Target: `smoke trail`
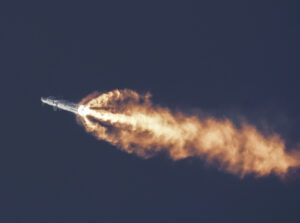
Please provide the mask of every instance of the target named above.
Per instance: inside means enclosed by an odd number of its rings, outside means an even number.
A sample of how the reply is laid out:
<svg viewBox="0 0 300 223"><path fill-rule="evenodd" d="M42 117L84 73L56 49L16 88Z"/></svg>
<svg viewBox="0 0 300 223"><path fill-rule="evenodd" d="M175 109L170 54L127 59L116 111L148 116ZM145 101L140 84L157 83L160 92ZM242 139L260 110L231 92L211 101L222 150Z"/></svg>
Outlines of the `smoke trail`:
<svg viewBox="0 0 300 223"><path fill-rule="evenodd" d="M213 118L201 119L195 116L188 116L182 113L173 113L168 109L153 105L150 99L150 94L141 95L134 91L130 90L115 90L107 93L94 93L88 96L81 101L78 111L79 114L78 119L88 132L93 133L98 139L107 141L112 144L117 146L128 153L134 153L141 157L148 158L159 152L166 152L173 160L177 160L192 157L199 157L206 160L209 163L217 163L218 167L226 171L242 177L247 174L253 174L256 176L264 176L273 173L279 176L284 176L292 168L300 167L299 155L296 151L288 153L285 148L285 142L277 135L263 136L254 126L244 123L239 128L235 127L231 121L227 120L217 120Z"/></svg>

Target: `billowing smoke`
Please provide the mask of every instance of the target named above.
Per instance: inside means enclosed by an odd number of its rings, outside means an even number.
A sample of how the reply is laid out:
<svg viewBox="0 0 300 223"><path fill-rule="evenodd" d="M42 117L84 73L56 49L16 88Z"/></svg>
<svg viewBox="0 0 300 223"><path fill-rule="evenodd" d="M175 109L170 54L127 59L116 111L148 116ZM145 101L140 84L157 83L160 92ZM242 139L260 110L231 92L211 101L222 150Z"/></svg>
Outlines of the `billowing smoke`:
<svg viewBox="0 0 300 223"><path fill-rule="evenodd" d="M194 116L189 116L179 112L173 112L169 109L154 105L150 99L150 94L141 95L134 91L130 90L116 90L106 93L94 93L88 96L81 101L78 112L78 118L81 124L85 127L86 131L91 133L97 138L108 142L129 153L134 153L143 158L147 158L161 152L165 152L174 160L184 159L190 157L198 157L211 164L216 165L221 169L228 172L242 177L248 174L252 174L259 177L268 175L272 173L281 177L286 175L290 169L300 167L300 159L299 152L287 152L285 146L285 142L276 134L265 136L258 131L255 127L246 123L242 123L240 127L236 127L230 120L217 120L213 118L201 118Z"/></svg>

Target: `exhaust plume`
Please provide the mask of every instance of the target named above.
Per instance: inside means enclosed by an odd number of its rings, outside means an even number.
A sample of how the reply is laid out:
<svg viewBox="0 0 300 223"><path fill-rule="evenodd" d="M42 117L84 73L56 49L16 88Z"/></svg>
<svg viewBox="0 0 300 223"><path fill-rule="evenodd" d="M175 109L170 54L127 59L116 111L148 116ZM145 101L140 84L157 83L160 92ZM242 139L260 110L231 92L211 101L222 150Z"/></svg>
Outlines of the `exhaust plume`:
<svg viewBox="0 0 300 223"><path fill-rule="evenodd" d="M129 153L133 153L141 157L146 158L150 157L160 152L165 152L174 160L184 159L190 157L198 157L205 160L209 163L213 163L223 170L241 177L250 174L260 177L268 175L272 173L281 177L286 175L291 168L296 168L300 166L299 151L287 152L285 146L285 142L276 134L265 136L258 131L254 126L244 123L239 127L234 126L230 120L217 120L213 118L201 118L194 116L188 116L180 112L173 112L166 108L160 107L152 104L149 93L142 95L134 91L133 90L115 90L101 94L96 92L88 96L81 101L78 108L78 120L83 125L87 132L91 133L97 138L108 142L119 147L120 149Z"/></svg>

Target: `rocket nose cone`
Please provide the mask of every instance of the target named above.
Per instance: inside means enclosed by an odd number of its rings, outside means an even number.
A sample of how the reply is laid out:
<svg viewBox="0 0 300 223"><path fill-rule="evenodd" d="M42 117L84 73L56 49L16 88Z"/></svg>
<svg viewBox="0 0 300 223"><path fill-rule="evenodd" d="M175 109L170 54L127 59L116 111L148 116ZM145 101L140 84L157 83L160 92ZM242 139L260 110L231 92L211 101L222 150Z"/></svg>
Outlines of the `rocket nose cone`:
<svg viewBox="0 0 300 223"><path fill-rule="evenodd" d="M43 97L41 97L41 101L44 102L47 100Z"/></svg>

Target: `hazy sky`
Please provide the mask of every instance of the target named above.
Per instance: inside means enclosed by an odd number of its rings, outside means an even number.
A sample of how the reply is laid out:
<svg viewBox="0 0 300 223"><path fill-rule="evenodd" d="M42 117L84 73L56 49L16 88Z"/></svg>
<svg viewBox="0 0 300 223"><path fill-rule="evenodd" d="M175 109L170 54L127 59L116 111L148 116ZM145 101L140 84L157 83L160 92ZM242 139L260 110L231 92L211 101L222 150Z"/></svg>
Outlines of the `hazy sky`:
<svg viewBox="0 0 300 223"><path fill-rule="evenodd" d="M181 110L230 117L235 121L242 117L265 131L278 132L291 147L297 147L300 132L299 73L300 45L299 1L180 1L61 1L15 1L1 7L1 64L0 69L2 80L2 140L0 152L0 222L127 222L132 223L165 222L263 222L299 222L300 184L299 173L295 173L285 183L273 176L257 179L251 176L243 179L222 172L198 159L191 159L174 162L163 154L147 160L123 152L105 142L99 141L84 131L77 123L73 114L65 112L55 112L49 107L41 107L40 96L57 96L76 102L94 90L107 91L117 88L127 88L142 92L151 91L155 103Z"/></svg>

